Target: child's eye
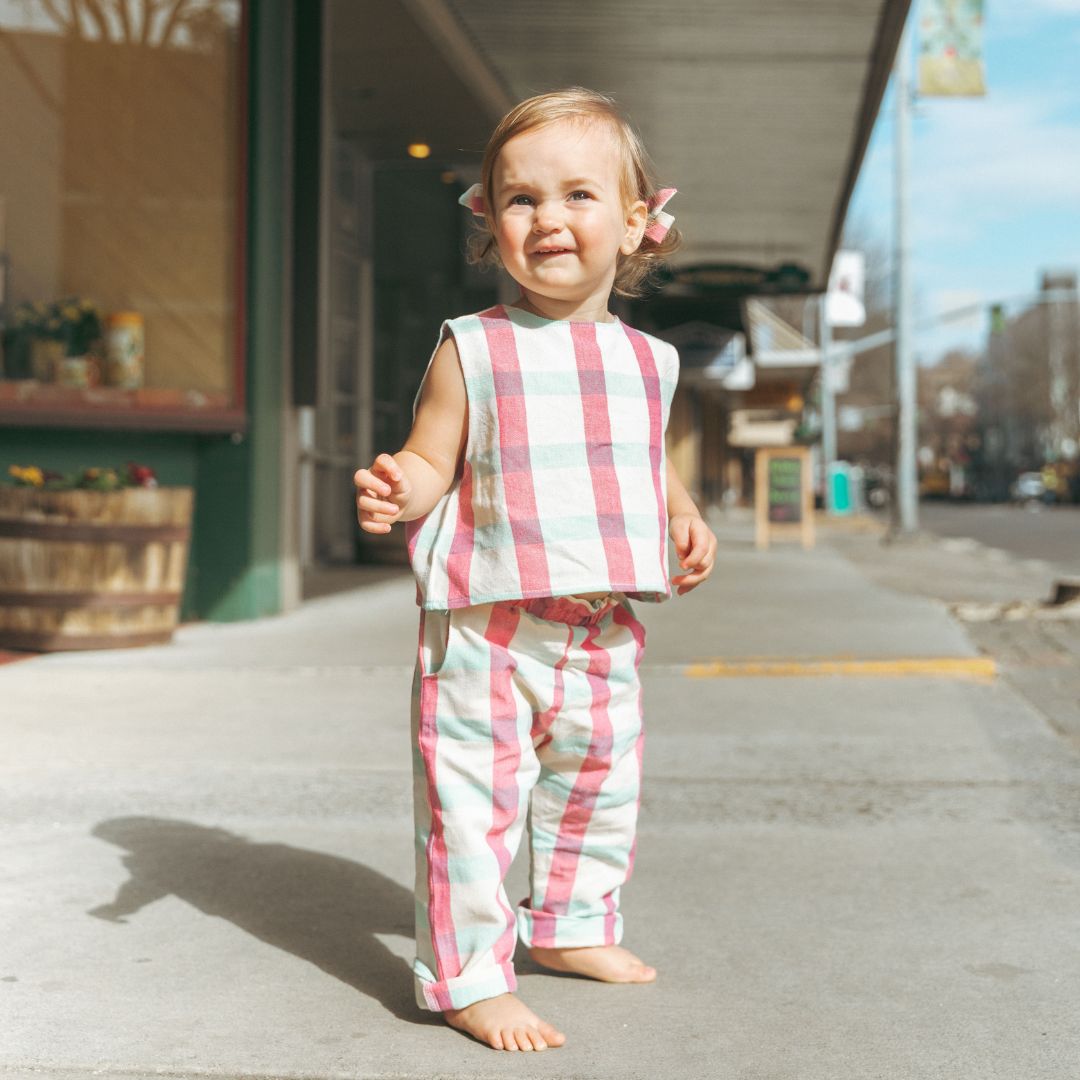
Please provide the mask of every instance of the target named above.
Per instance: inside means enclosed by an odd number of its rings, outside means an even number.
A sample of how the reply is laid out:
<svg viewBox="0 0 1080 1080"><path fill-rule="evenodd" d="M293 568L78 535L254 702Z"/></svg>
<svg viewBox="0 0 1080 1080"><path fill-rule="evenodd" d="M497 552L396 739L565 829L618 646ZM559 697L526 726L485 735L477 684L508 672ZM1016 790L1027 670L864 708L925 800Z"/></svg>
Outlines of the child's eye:
<svg viewBox="0 0 1080 1080"><path fill-rule="evenodd" d="M571 194L571 199L581 196L585 199L591 198L591 194L585 191L576 191Z"/></svg>
<svg viewBox="0 0 1080 1080"><path fill-rule="evenodd" d="M523 199L531 201L531 197L523 194L513 196L510 202L510 205L523 205L517 201Z"/></svg>

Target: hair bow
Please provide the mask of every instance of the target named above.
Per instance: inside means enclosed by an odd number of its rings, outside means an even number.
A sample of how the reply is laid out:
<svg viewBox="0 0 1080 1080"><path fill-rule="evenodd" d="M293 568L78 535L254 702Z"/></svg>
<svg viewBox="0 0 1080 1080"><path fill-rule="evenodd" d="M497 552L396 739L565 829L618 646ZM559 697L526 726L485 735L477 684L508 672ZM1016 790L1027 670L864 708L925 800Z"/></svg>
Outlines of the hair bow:
<svg viewBox="0 0 1080 1080"><path fill-rule="evenodd" d="M661 210L664 206L677 192L677 188L667 188L657 191L648 201L649 216L653 219L644 232L644 236L658 243L663 240L674 221L674 216Z"/></svg>
<svg viewBox="0 0 1080 1080"><path fill-rule="evenodd" d="M484 217L483 194L483 189L481 183L476 182L459 197L458 202L470 210L474 215Z"/></svg>

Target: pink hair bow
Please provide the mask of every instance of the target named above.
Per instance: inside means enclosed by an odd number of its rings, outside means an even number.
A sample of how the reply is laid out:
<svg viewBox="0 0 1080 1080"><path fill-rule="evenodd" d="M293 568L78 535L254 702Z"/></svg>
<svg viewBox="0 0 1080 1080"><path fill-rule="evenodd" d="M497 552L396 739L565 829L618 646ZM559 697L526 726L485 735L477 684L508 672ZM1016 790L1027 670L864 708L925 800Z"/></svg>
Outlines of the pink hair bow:
<svg viewBox="0 0 1080 1080"><path fill-rule="evenodd" d="M656 192L648 202L649 215L652 220L643 235L657 243L663 240L674 221L674 216L661 210L665 205L677 192L677 188L665 188Z"/></svg>
<svg viewBox="0 0 1080 1080"><path fill-rule="evenodd" d="M470 210L474 215L484 217L483 192L482 184L478 182L474 184L460 196L458 202Z"/></svg>

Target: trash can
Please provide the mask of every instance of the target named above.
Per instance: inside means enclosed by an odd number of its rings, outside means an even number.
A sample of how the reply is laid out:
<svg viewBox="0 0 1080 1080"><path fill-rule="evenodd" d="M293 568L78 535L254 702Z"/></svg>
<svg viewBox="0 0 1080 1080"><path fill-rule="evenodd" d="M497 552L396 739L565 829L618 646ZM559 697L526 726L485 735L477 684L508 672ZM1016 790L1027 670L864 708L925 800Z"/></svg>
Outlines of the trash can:
<svg viewBox="0 0 1080 1080"><path fill-rule="evenodd" d="M846 516L851 514L853 510L851 483L851 466L845 462L834 462L829 465L827 490L828 494L828 500L827 507L830 513L837 516Z"/></svg>

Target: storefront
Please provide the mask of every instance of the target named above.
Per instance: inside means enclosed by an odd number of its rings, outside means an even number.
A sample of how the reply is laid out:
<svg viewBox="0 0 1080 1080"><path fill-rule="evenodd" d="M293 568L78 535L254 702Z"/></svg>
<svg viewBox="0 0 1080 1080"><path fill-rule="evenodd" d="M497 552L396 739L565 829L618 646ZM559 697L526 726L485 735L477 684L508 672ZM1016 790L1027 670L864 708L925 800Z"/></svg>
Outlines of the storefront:
<svg viewBox="0 0 1080 1080"><path fill-rule="evenodd" d="M497 283L468 270L460 253L466 221L456 198L471 181L498 102L482 108L404 7L328 0L326 4L225 0L167 4L59 5L46 0L0 1L0 138L18 151L0 156L0 245L5 273L0 409L0 468L33 464L60 471L137 462L152 467L161 483L194 486L196 506L184 615L230 620L272 613L299 601L305 568L331 563L401 560L400 537L373 544L356 527L350 476L377 450L397 450L407 430L413 396L442 318L494 302Z"/></svg>
<svg viewBox="0 0 1080 1080"><path fill-rule="evenodd" d="M280 230L271 206L280 200L281 107L272 81L256 73L280 47L280 30L251 24L241 0L195 5L61 5L42 2L0 4L0 137L9 151L0 156L0 197L5 275L3 380L0 384L0 464L34 464L61 471L137 461L154 469L162 483L194 485L198 504L185 608L191 613L232 617L278 609L280 576L265 571L281 554L276 501L258 491L266 466L264 447L276 441L274 383L280 381L281 344L278 320L264 317L270 307L281 311ZM97 337L113 341L112 364Z"/></svg>

